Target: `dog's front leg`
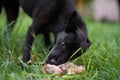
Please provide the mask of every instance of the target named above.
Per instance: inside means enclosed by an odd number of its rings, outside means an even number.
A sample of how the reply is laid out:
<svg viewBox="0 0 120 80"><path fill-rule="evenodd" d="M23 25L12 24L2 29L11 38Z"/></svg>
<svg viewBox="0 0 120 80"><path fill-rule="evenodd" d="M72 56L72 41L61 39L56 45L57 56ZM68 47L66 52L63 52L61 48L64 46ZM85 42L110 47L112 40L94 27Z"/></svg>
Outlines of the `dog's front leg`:
<svg viewBox="0 0 120 80"><path fill-rule="evenodd" d="M30 53L31 49L34 39L34 34L36 36L40 33L39 29L40 25L39 27L35 26L32 24L29 28L27 32L25 43L23 54L23 61L26 62L30 60Z"/></svg>

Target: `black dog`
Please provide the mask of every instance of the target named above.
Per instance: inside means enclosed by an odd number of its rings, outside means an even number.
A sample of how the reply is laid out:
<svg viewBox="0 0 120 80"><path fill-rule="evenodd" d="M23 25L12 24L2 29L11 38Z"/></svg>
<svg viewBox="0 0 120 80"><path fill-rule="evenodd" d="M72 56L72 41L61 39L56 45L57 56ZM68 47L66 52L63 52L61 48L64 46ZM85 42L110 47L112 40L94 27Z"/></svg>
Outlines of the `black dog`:
<svg viewBox="0 0 120 80"><path fill-rule="evenodd" d="M49 55L46 60L46 64L47 63L58 65L67 62L69 59L78 48L82 48L84 53L90 45L91 43L88 38L86 26L79 14L77 13L75 8L74 5L73 0L36 0L20 0L20 4L26 13L33 18L33 20L32 24L29 28L27 32L27 33L24 50L23 55L23 61L26 62L30 60L30 53L31 47L33 43L34 40L33 33L37 36L38 34L43 33L43 34L45 38L45 42L48 47L50 44L49 33L52 32L55 36L55 44L53 48L50 52ZM74 59L81 55L82 52L79 52L73 56L72 59ZM9 0L12 1L14 0Z"/></svg>

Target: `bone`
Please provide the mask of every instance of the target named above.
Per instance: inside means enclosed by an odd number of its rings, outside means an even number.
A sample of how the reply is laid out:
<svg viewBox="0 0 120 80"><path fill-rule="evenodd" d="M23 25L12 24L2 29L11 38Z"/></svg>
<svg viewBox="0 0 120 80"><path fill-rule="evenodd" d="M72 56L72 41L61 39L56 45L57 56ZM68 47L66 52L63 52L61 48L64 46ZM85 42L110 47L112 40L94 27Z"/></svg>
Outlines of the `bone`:
<svg viewBox="0 0 120 80"><path fill-rule="evenodd" d="M44 65L44 70L46 73L59 74L66 74L64 73L69 74L78 74L84 72L85 68L82 66L78 66L70 62L68 62L57 66L55 65L48 64Z"/></svg>
<svg viewBox="0 0 120 80"><path fill-rule="evenodd" d="M59 74L63 74L65 72L61 70L58 66L48 64L44 66L44 69L46 73Z"/></svg>

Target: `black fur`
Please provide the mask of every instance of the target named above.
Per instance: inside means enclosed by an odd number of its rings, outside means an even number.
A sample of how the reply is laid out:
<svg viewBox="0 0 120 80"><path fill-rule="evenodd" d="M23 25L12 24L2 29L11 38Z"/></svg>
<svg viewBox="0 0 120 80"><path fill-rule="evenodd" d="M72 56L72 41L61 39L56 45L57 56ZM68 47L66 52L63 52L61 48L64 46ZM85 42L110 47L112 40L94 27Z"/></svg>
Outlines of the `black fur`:
<svg viewBox="0 0 120 80"><path fill-rule="evenodd" d="M3 6L6 12L7 18L7 23L9 23L16 20L18 16L19 8L19 1L17 0L0 0L0 14ZM11 26L11 31L13 27L14 26Z"/></svg>
<svg viewBox="0 0 120 80"><path fill-rule="evenodd" d="M69 60L70 56L79 48L81 47L83 49L84 53L88 47L89 47L91 42L89 40L87 35L87 31L86 26L84 22L80 16L76 11L75 7L74 6L73 0L36 0L19 0L22 7L27 14L32 17L33 21L27 32L25 43L25 45L23 53L23 61L26 62L30 60L30 53L31 47L33 43L34 40L33 33L37 36L38 34L43 33L45 38L45 42L48 47L50 44L49 33L52 32L55 36L55 44L53 48L50 52L49 55L46 60L46 63L55 64L57 65L60 64L64 63ZM73 59L81 55L81 52L79 52L71 59ZM4 1L10 1L8 0L1 0ZM15 2L14 0L10 0L12 3L12 1ZM16 12L17 14L17 11Z"/></svg>

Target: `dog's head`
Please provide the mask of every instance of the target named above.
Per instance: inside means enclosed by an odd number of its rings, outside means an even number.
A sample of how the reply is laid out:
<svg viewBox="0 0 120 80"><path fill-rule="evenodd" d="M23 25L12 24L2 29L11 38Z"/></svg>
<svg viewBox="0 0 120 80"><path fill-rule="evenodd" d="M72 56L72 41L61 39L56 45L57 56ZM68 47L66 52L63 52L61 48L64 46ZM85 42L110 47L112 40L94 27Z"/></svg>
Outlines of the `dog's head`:
<svg viewBox="0 0 120 80"><path fill-rule="evenodd" d="M76 12L73 12L66 27L65 26L65 30L63 31L58 33L56 40L56 42L53 48L50 52L46 60L46 63L58 65L63 63L67 62L70 58L75 52L75 51L80 48L83 49L79 51L70 59L74 59L81 55L84 51L85 52L90 45L91 43L89 39L88 40L87 32L84 22L82 20Z"/></svg>

